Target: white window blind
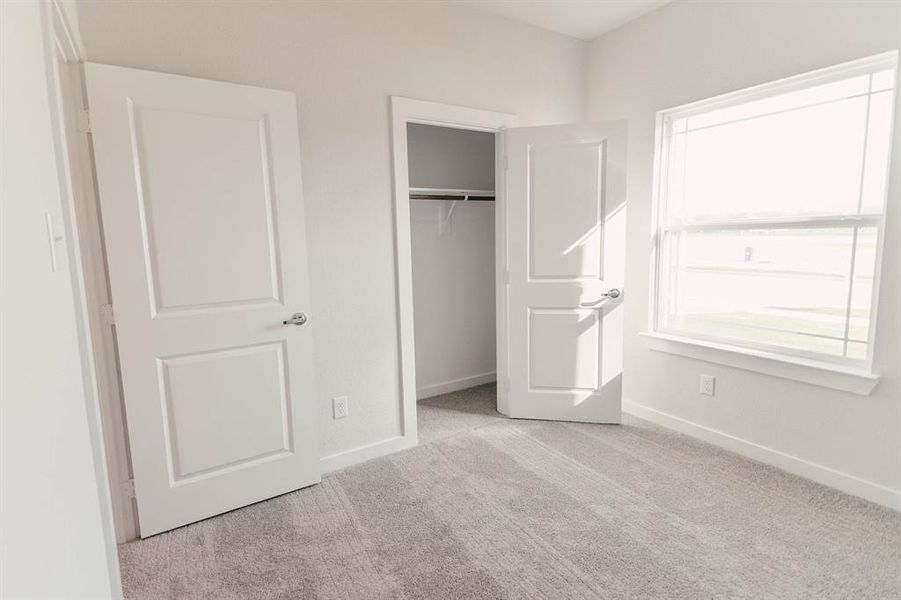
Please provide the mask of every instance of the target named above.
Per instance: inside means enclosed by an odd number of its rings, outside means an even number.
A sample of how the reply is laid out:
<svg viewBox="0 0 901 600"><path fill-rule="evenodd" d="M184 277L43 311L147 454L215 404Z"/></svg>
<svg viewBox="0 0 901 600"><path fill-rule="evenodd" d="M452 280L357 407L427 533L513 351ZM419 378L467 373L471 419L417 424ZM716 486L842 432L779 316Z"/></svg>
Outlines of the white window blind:
<svg viewBox="0 0 901 600"><path fill-rule="evenodd" d="M657 185L656 279L652 327L659 332L837 362L862 363L871 360L872 321L891 148L893 103L897 59L895 53L847 64L660 113Z"/></svg>

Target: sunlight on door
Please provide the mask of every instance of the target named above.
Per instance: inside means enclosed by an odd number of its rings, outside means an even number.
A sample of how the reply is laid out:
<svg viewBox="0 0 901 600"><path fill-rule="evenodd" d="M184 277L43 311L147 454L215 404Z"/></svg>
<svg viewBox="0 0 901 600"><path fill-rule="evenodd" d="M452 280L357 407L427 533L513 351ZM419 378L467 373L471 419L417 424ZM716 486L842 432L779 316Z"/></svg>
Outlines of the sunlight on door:
<svg viewBox="0 0 901 600"><path fill-rule="evenodd" d="M609 123L528 128L508 132L510 158L509 181L510 268L511 338L511 416L598 422L619 422L621 396L623 301L625 222L625 123Z"/></svg>

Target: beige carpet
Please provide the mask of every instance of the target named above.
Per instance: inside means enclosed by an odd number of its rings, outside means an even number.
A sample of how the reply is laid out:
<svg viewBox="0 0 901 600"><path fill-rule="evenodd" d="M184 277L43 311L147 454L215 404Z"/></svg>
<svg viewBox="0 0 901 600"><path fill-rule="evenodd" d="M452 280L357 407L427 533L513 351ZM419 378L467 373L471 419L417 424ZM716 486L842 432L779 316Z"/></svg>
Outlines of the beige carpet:
<svg viewBox="0 0 901 600"><path fill-rule="evenodd" d="M506 420L493 412L494 390L488 386L420 402L421 446L324 477L322 484L120 548L126 597L134 599L193 598L215 599L534 598L615 598L882 599L901 598L901 515L797 478L629 417L622 427Z"/></svg>

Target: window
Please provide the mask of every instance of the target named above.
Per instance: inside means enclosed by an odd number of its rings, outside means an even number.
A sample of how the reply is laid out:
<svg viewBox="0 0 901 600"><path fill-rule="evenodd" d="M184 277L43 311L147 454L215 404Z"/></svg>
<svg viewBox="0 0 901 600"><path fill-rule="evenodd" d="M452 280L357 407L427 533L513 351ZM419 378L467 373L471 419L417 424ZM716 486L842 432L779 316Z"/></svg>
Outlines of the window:
<svg viewBox="0 0 901 600"><path fill-rule="evenodd" d="M897 57L894 53L843 65L660 113L657 185L656 280L652 329L657 332L782 354L848 364L869 364L873 329L871 311L875 295L891 147L891 128Z"/></svg>

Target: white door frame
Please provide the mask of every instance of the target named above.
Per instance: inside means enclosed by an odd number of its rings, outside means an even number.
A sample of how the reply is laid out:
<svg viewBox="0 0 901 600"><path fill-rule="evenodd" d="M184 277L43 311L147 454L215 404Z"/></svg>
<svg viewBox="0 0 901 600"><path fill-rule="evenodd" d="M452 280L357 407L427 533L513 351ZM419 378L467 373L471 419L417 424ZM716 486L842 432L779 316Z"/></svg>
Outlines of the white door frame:
<svg viewBox="0 0 901 600"><path fill-rule="evenodd" d="M127 466L120 461L115 439L108 433L111 416L106 406L109 392L99 366L106 365L106 357L100 349L104 342L98 331L96 315L99 286L93 262L85 260L94 250L89 223L85 224L85 210L90 211L92 180L83 127L76 126L77 110L81 109L80 69L86 55L73 12L68 11L60 0L52 0L42 6L49 65L52 71L49 75L51 120L60 188L68 261L73 289L74 306L84 382L85 407L97 475L99 506L103 525L112 598L123 598L117 547L131 532L128 519L131 515L130 498L125 497L114 484L120 469L127 471Z"/></svg>
<svg viewBox="0 0 901 600"><path fill-rule="evenodd" d="M406 446L416 446L417 440L413 286L407 141L407 123L416 123L497 133L505 129L518 126L518 115L392 96L391 100L395 219L395 248L397 279L399 359L400 364L402 435ZM498 410L506 414L507 348L506 315L506 274L507 270L505 172L503 161L503 137L496 134L495 155L496 303L498 402Z"/></svg>
<svg viewBox="0 0 901 600"><path fill-rule="evenodd" d="M92 372L95 380L99 407L100 433L106 456L106 466L114 525L115 541L119 544L139 538L131 481L131 473L118 366L114 325L112 312L106 308L111 306L98 198L93 179L92 145L84 95L83 68L85 57L77 31L69 24L65 11L56 0L51 5L58 58L56 72L58 121L65 138L63 153L67 156L73 221L71 226L78 241L78 264L84 288L86 319L90 334L87 348L93 360Z"/></svg>

